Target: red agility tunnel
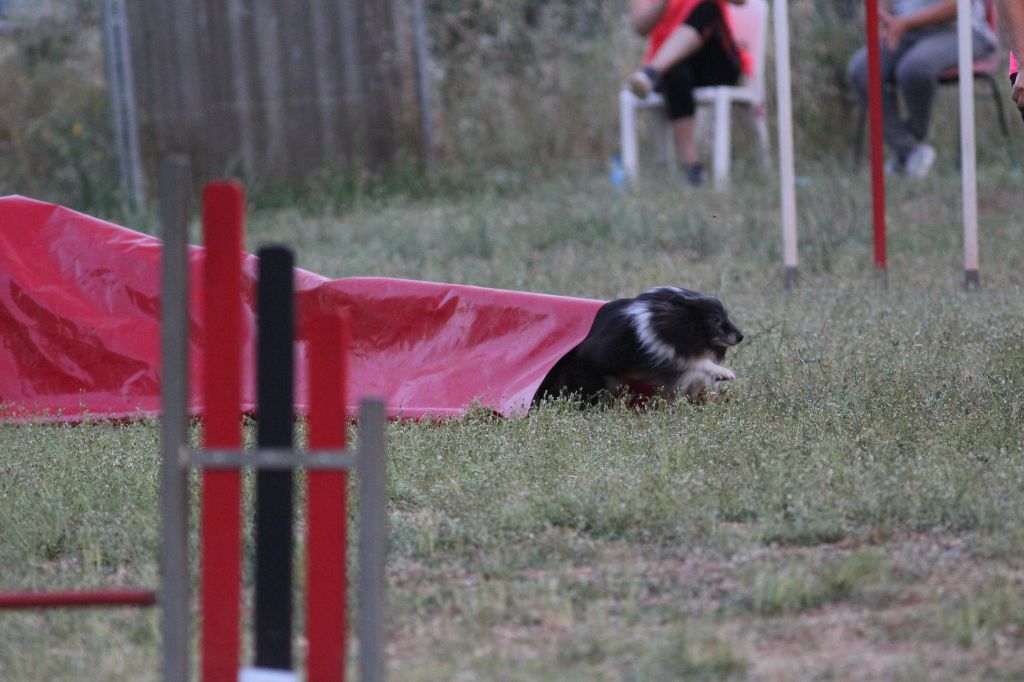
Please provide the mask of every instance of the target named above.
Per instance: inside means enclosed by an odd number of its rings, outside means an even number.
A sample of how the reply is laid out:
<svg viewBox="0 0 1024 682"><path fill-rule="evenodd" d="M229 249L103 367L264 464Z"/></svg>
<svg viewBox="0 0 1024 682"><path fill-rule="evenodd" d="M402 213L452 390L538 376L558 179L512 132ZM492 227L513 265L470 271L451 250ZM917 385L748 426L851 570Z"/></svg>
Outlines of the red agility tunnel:
<svg viewBox="0 0 1024 682"><path fill-rule="evenodd" d="M55 205L15 196L0 199L0 415L17 420L75 421L84 418L130 418L160 414L160 240ZM368 277L332 280L297 269L295 285L299 310L296 356L298 410L308 413L308 317L314 315L350 314L352 353L347 403L354 407L364 396L384 396L389 416L411 418L458 416L475 402L508 417L524 413L547 371L586 335L601 301L448 284ZM189 412L202 413L200 373L205 335L211 333L199 313L203 294L199 276L203 248L192 247L189 252L192 286ZM248 255L242 261L242 409L255 410L253 293L257 262Z"/></svg>

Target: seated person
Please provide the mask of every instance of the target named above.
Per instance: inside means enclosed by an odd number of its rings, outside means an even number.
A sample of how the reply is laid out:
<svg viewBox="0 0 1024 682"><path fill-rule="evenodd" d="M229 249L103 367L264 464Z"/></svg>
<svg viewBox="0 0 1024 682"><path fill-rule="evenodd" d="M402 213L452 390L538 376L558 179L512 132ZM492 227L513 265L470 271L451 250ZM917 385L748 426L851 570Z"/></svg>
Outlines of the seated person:
<svg viewBox="0 0 1024 682"><path fill-rule="evenodd" d="M1009 72L1012 89L1010 98L1015 102L1024 118L1024 78L1018 79L1019 64L1015 54L1024 54L1024 0L998 0L997 4L1004 33L1009 43L1010 49L1009 62Z"/></svg>
<svg viewBox="0 0 1024 682"><path fill-rule="evenodd" d="M631 20L638 33L648 37L648 47L643 66L630 77L627 85L637 97L644 98L653 90L662 93L672 126L678 157L685 166L687 181L694 186L703 184L705 177L694 138L694 117L696 106L693 92L696 87L716 85L735 85L742 71L749 74L749 61L734 42L729 24L725 1L741 6L747 0L631 0Z"/></svg>
<svg viewBox="0 0 1024 682"><path fill-rule="evenodd" d="M885 164L888 173L920 178L928 174L936 155L934 148L924 142L929 128L931 111L939 76L942 72L958 65L958 43L956 25L956 0L881 0L889 9L880 9L880 57L884 139L894 155ZM973 51L975 60L991 55L996 46L996 38L986 20L984 0L973 0ZM867 51L865 46L853 55L848 68L849 79L863 106L868 107ZM901 116L897 99L897 90L902 96L907 116Z"/></svg>
<svg viewBox="0 0 1024 682"><path fill-rule="evenodd" d="M1018 84L1019 64L1012 49L1009 54L1009 76L1011 87L1011 99L1015 102L1022 117L1024 120L1024 78Z"/></svg>

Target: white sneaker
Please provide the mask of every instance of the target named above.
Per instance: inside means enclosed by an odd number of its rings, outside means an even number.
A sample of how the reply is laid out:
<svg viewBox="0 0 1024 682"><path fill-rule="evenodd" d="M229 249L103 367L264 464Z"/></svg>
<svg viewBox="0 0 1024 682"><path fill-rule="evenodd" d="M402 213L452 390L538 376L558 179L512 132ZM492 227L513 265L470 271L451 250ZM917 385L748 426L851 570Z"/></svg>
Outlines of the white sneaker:
<svg viewBox="0 0 1024 682"><path fill-rule="evenodd" d="M905 172L907 176L918 179L923 178L928 175L936 157L936 151L932 146L921 143L909 154L904 163Z"/></svg>
<svg viewBox="0 0 1024 682"><path fill-rule="evenodd" d="M907 172L903 161L897 155L891 155L886 158L883 168L885 176L902 176Z"/></svg>
<svg viewBox="0 0 1024 682"><path fill-rule="evenodd" d="M634 95L641 100L646 98L654 89L655 83L651 75L651 70L648 68L639 68L630 77L627 82L627 86Z"/></svg>

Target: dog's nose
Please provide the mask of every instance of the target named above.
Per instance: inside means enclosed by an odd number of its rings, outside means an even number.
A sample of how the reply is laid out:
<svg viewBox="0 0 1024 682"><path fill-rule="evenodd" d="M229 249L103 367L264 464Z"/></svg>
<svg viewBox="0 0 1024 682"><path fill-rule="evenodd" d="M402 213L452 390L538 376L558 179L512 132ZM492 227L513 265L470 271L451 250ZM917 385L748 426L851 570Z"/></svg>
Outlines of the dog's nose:
<svg viewBox="0 0 1024 682"><path fill-rule="evenodd" d="M737 344L743 341L744 337L742 333L741 332L737 330L735 334L736 342Z"/></svg>

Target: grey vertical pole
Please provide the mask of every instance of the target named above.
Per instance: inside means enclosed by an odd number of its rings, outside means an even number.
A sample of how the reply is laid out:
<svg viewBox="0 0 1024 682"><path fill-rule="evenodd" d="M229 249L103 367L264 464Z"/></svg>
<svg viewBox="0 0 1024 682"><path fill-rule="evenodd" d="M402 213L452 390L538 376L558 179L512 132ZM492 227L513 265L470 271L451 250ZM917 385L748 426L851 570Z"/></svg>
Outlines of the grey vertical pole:
<svg viewBox="0 0 1024 682"><path fill-rule="evenodd" d="M435 161L435 144L430 96L429 75L428 69L429 59L427 47L427 37L426 24L423 6L423 0L414 0L415 40L416 44L418 97L421 110L421 117L427 164L432 168Z"/></svg>
<svg viewBox="0 0 1024 682"><path fill-rule="evenodd" d="M161 439L161 594L163 642L162 665L164 682L184 682L188 675L189 624L188 617L190 602L189 587L187 482L188 470L182 460L182 452L187 443L188 353L188 269L187 254L190 186L191 182L188 161L176 155L161 162L159 178L159 205L163 245L162 258L161 321L162 356L161 373L163 416Z"/></svg>
<svg viewBox="0 0 1024 682"><path fill-rule="evenodd" d="M137 125L137 113L134 96L134 81L128 37L128 30L124 0L103 0L103 22L108 93L111 108L123 190L125 197L135 209L143 209L145 199L145 189L141 163Z"/></svg>
<svg viewBox="0 0 1024 682"><path fill-rule="evenodd" d="M385 569L387 542L386 496L386 476L387 462L384 403L379 400L362 400L359 416L359 444L357 469L359 481L359 532L358 549L359 577L358 596L359 678L361 682L381 682L385 677L384 660L386 631L385 626Z"/></svg>

